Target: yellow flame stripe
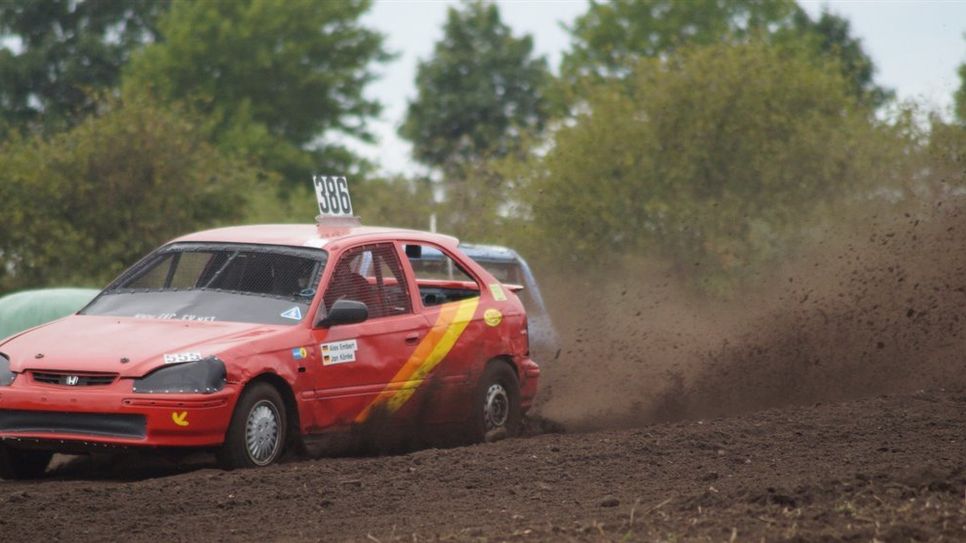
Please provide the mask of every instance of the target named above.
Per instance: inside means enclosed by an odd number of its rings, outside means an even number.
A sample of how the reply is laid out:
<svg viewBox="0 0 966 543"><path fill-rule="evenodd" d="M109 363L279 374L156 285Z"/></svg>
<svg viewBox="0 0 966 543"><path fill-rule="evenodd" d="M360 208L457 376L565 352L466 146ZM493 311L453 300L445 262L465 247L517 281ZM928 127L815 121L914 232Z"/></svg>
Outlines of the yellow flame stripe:
<svg viewBox="0 0 966 543"><path fill-rule="evenodd" d="M400 383L424 379L447 355L472 319L478 306L480 299L476 297L470 299L443 305L436 322L403 366L392 379L389 384L356 418L355 422L364 422L374 410L383 406L391 413L396 411L414 394L416 389L412 387L400 388Z"/></svg>

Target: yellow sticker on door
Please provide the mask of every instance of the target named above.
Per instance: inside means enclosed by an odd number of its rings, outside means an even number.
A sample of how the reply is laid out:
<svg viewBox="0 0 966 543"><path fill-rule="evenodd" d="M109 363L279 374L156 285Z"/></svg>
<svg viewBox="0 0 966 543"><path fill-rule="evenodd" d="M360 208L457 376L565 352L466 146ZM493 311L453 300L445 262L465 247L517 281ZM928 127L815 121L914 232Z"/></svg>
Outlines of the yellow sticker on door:
<svg viewBox="0 0 966 543"><path fill-rule="evenodd" d="M488 326L493 327L500 325L503 315L498 309L493 308L487 309L484 313L484 320Z"/></svg>

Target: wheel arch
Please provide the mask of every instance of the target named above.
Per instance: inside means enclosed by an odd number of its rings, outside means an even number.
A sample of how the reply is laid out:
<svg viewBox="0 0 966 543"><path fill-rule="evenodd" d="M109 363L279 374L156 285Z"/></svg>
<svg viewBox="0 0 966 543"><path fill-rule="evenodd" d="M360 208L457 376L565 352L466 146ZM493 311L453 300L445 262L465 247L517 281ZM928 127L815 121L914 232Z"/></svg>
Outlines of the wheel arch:
<svg viewBox="0 0 966 543"><path fill-rule="evenodd" d="M520 373L520 369L513 360L513 357L507 354L500 354L489 359L480 367L480 376L490 364L506 364L512 371L519 382L521 377Z"/></svg>
<svg viewBox="0 0 966 543"><path fill-rule="evenodd" d="M283 378L277 374L270 372L264 372L254 377L245 383L240 395L257 383L267 383L278 391L285 405L288 435L291 444L301 444L301 435L300 416L297 402L291 385Z"/></svg>

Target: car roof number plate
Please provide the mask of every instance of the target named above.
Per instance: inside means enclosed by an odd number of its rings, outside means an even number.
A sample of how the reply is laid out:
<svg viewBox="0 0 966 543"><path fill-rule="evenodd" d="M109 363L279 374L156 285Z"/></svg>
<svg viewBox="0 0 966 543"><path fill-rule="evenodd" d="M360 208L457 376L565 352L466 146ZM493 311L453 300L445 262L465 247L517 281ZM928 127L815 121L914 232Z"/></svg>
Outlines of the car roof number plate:
<svg viewBox="0 0 966 543"><path fill-rule="evenodd" d="M313 175L313 182L318 203L320 215L324 217L353 217L353 210L346 176L331 176Z"/></svg>

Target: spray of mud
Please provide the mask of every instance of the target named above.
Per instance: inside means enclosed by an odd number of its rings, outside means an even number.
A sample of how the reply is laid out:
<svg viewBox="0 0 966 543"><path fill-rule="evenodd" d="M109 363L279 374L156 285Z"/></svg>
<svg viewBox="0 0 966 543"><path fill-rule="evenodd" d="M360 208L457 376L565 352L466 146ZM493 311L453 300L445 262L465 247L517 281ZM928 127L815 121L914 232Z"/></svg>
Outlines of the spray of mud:
<svg viewBox="0 0 966 543"><path fill-rule="evenodd" d="M558 359L544 361L544 394L534 414L574 430L629 426L688 418L706 418L787 405L832 401L931 387L963 387L966 380L966 201L938 203L918 212L886 217L873 215L828 232L821 241L761 279L759 286L729 302L711 301L693 295L657 264L638 266L617 276L548 281L549 302L564 343Z"/></svg>

